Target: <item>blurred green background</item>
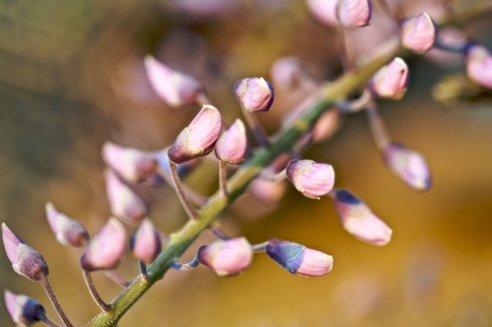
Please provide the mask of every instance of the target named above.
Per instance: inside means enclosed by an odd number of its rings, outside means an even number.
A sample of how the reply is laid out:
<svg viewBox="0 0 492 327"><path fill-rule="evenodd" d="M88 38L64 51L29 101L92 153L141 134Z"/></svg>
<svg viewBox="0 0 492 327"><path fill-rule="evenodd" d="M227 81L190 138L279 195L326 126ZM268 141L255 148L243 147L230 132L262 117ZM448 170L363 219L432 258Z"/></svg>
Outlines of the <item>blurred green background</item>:
<svg viewBox="0 0 492 327"><path fill-rule="evenodd" d="M304 1L208 1L205 11L191 12L201 1L121 1L1 0L0 9L0 216L19 236L44 255L49 264L54 288L76 326L81 326L99 311L85 290L78 266L79 251L60 247L51 234L44 217L44 202L51 201L62 211L84 223L95 234L109 215L102 175L104 167L99 150L106 140L147 150L158 149L168 145L197 110L167 108L152 91L142 69L142 57L150 52L175 68L193 75L204 84L228 123L240 113L229 89L237 78L256 75L268 76L270 63L280 56L295 55L303 60L312 75L320 79L333 79L340 71L335 31L310 19ZM448 106L432 102L430 89L445 73L462 70L461 65L445 69L422 59L410 59L411 83L405 101L381 103L381 110L392 136L425 154L433 173L433 188L425 194L412 191L386 169L374 145L363 113L346 117L339 133L328 143L315 146L307 156L334 164L338 186L350 188L393 228L394 238L388 246L379 249L355 240L342 230L330 200L312 201L291 190L275 210L252 206L244 199L222 216L224 228L234 235L244 234L254 243L273 237L289 239L334 255L335 269L326 277L308 279L290 275L263 255L256 256L253 266L236 278L219 278L204 267L188 273L169 272L123 319L119 326L290 326L492 326L492 101ZM151 209L152 220L168 233L180 226L184 219L173 192L164 187L138 189ZM3 251L0 257L0 288L31 295L42 302L54 318L41 287L14 274ZM293 105L280 93L271 112L261 117L268 130L274 131L281 115ZM217 186L210 166L199 169L188 181L208 194ZM477 39L491 46L490 18L467 25L467 31ZM119 289L98 275L95 279L107 300L115 296ZM137 273L137 265L129 256L122 265L122 274L129 278ZM0 326L13 324L2 306L0 310ZM197 243L202 244L213 239L205 232ZM262 215L250 217L256 207ZM401 6L417 6L418 0Z"/></svg>

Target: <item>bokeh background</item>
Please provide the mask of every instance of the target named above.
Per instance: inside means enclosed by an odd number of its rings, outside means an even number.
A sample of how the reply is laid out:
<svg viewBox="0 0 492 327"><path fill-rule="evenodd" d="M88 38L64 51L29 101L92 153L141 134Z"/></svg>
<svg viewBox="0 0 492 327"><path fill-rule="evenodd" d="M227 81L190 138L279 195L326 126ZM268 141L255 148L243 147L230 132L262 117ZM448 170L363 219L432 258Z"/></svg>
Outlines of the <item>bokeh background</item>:
<svg viewBox="0 0 492 327"><path fill-rule="evenodd" d="M185 1L123 0L117 1L1 0L0 13L0 219L47 258L55 290L76 326L81 326L98 312L85 290L78 266L79 251L58 246L44 218L44 202L51 201L62 211L81 221L94 234L110 215L103 182L100 148L105 140L147 150L159 149L169 144L196 112L196 108L169 109L152 91L143 71L142 58L150 52L178 70L192 74L205 85L212 99L229 123L240 113L231 93L232 82L244 76L268 76L271 63L278 57L294 55L302 59L311 75L320 80L335 78L341 71L335 31L311 19L302 0ZM335 268L327 277L306 279L288 274L262 254L255 257L254 264L241 276L220 279L204 267L188 273L169 272L123 319L119 326L290 326L492 326L492 100L444 104L432 101L431 87L446 74L462 71L462 63L444 67L424 58L412 58L410 89L403 102L382 102L380 108L392 136L425 154L433 173L433 188L424 194L412 191L386 169L376 149L363 113L344 117L342 127L333 139L310 150L308 157L333 164L337 172L337 185L349 188L366 201L395 231L391 244L381 249L359 242L342 230L330 200L312 201L290 190L276 207L266 207L244 198L220 218L225 229L235 235L245 234L253 243L274 237L292 240L334 255ZM169 233L185 222L174 193L167 188L143 188L138 189L151 209L153 222ZM14 274L3 251L0 257L0 288L33 296L46 305L49 313L54 316L41 287ZM213 164L204 165L189 177L189 183L208 195L217 187ZM294 104L280 91L273 109L261 118L267 129L273 133L281 118ZM485 44L492 46L490 17L466 25L466 31ZM387 35L368 30L363 35L351 30L349 42L362 52ZM100 276L95 276L105 299L116 296L118 288ZM432 1L401 2L398 7L415 14L420 6L431 6ZM128 256L120 270L128 278L137 273L136 263ZM0 310L0 326L13 325L2 306ZM204 232L197 244L212 240L211 236Z"/></svg>

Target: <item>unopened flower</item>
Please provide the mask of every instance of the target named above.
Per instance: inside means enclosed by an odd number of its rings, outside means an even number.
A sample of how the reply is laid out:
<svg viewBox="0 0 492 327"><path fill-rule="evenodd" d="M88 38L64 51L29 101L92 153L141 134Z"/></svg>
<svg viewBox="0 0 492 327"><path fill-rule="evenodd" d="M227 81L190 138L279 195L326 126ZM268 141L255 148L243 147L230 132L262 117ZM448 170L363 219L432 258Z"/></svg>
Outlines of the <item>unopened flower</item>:
<svg viewBox="0 0 492 327"><path fill-rule="evenodd" d="M339 0L307 0L307 5L310 12L319 22L329 26L335 26L338 24L337 13L337 7Z"/></svg>
<svg viewBox="0 0 492 327"><path fill-rule="evenodd" d="M112 269L116 267L124 253L126 245L126 232L124 227L116 218L110 218L100 231L90 241L81 258L81 266L86 271L91 271Z"/></svg>
<svg viewBox="0 0 492 327"><path fill-rule="evenodd" d="M89 234L83 225L79 222L75 220L70 218L64 214L60 212L54 207L52 203L47 203L45 208L46 214L47 219L51 229L55 235L56 239L62 244L66 246L80 247L84 245L89 238Z"/></svg>
<svg viewBox="0 0 492 327"><path fill-rule="evenodd" d="M313 142L322 142L331 138L338 129L340 125L340 112L337 110L330 110L324 113L316 123L313 128L311 137Z"/></svg>
<svg viewBox="0 0 492 327"><path fill-rule="evenodd" d="M288 90L292 90L297 88L301 84L308 79L305 69L299 59L294 57L285 57L275 61L271 66L270 75L273 83L276 89Z"/></svg>
<svg viewBox="0 0 492 327"><path fill-rule="evenodd" d="M8 258L15 272L29 279L37 281L49 274L49 270L47 264L41 254L30 247L17 238L4 222L2 224L2 236L5 250Z"/></svg>
<svg viewBox="0 0 492 327"><path fill-rule="evenodd" d="M126 223L133 226L138 224L141 220L145 218L147 214L147 210L145 205L139 196L132 190L130 186L121 181L112 171L107 171L105 175L106 187L107 195L112 214Z"/></svg>
<svg viewBox="0 0 492 327"><path fill-rule="evenodd" d="M405 19L402 23L400 32L402 45L406 48L417 53L424 53L432 48L436 39L437 29L430 15L424 12L422 14Z"/></svg>
<svg viewBox="0 0 492 327"><path fill-rule="evenodd" d="M44 320L46 316L44 307L39 303L35 300L25 295L15 294L5 289L4 293L5 305L14 323L20 325L25 326L29 326L37 322Z"/></svg>
<svg viewBox="0 0 492 327"><path fill-rule="evenodd" d="M406 92L406 90L408 79L408 67L404 60L398 57L397 57L388 64L377 71L370 81L368 85L373 94L380 97L394 99L398 100L402 98Z"/></svg>
<svg viewBox="0 0 492 327"><path fill-rule="evenodd" d="M271 239L268 243L266 250L267 255L270 257L285 269L291 273L309 277L316 277L325 275L332 270L333 264L333 257L322 252L308 248L303 245L297 243L275 239Z"/></svg>
<svg viewBox="0 0 492 327"><path fill-rule="evenodd" d="M423 156L419 153L397 142L392 142L385 147L382 152L386 165L404 181L409 186L417 190L428 190L431 186L431 177L429 168Z"/></svg>
<svg viewBox="0 0 492 327"><path fill-rule="evenodd" d="M147 56L144 62L147 75L154 90L168 105L176 107L186 105L191 105L199 102L199 98L203 93L203 88L196 80L189 76L174 70L150 56Z"/></svg>
<svg viewBox="0 0 492 327"><path fill-rule="evenodd" d="M137 231L132 239L131 246L133 254L140 260L148 264L154 261L159 254L161 250L161 239L159 231L157 230L149 219L145 219L140 225Z"/></svg>
<svg viewBox="0 0 492 327"><path fill-rule="evenodd" d="M467 47L466 54L466 69L468 77L474 82L481 86L492 89L492 56L488 49L481 45L472 43Z"/></svg>
<svg viewBox="0 0 492 327"><path fill-rule="evenodd" d="M347 190L341 189L335 189L333 199L334 204L343 226L346 231L361 241L380 246L386 245L391 239L392 231L383 221L373 214L369 207L363 202Z"/></svg>
<svg viewBox="0 0 492 327"><path fill-rule="evenodd" d="M271 180L259 177L250 182L249 190L251 191L255 198L268 205L276 205L282 199L285 194L287 190L286 180Z"/></svg>
<svg viewBox="0 0 492 327"><path fill-rule="evenodd" d="M192 159L206 155L211 152L212 149L220 134L222 127L222 119L219 111L214 107L210 105L204 105L200 111L191 122L178 136L168 152L170 160L176 163L183 163Z"/></svg>
<svg viewBox="0 0 492 327"><path fill-rule="evenodd" d="M360 27L368 25L371 18L371 4L369 0L339 0L338 5L338 20L341 25L347 27Z"/></svg>
<svg viewBox="0 0 492 327"><path fill-rule="evenodd" d="M268 111L271 107L274 99L274 92L270 83L261 77L254 77L252 78L247 78L237 81L234 87L235 95L241 107L250 112Z"/></svg>
<svg viewBox="0 0 492 327"><path fill-rule="evenodd" d="M247 140L246 131L245 127L243 123L240 119L236 119L234 123L226 130L222 134L219 138L215 145L215 153L217 157L222 161L232 164L238 164L243 163L247 148Z"/></svg>
<svg viewBox="0 0 492 327"><path fill-rule="evenodd" d="M219 276L234 275L239 273L248 267L251 263L253 256L253 249L249 242L243 237L239 238L224 240L218 240L209 245L201 247L199 250L198 255L199 262L214 270Z"/></svg>
<svg viewBox="0 0 492 327"><path fill-rule="evenodd" d="M287 177L291 181L298 191L307 197L316 199L329 193L329 191L333 188L335 179L335 173L333 167L328 164L318 163L311 160L291 160L288 164L286 170Z"/></svg>
<svg viewBox="0 0 492 327"><path fill-rule="evenodd" d="M147 179L155 173L156 169L156 160L148 153L136 149L123 147L111 142L107 142L103 145L102 152L103 158L107 165L112 169L120 176L128 182L138 182Z"/></svg>

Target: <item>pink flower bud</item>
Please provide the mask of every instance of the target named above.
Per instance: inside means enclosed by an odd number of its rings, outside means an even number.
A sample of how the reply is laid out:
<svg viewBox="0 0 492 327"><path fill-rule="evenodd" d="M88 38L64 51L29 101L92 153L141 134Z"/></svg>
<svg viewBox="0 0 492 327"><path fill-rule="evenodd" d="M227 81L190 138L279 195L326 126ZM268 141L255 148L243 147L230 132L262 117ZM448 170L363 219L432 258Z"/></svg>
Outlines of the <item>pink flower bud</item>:
<svg viewBox="0 0 492 327"><path fill-rule="evenodd" d="M103 146L102 153L103 158L106 164L125 180L129 182L138 182L147 179L155 173L156 169L156 160L149 154L136 149L123 147L107 141Z"/></svg>
<svg viewBox="0 0 492 327"><path fill-rule="evenodd" d="M291 160L288 164L286 169L287 177L293 184L297 190L307 197L316 199L329 193L329 191L334 187L335 175L333 167L328 164L318 163L311 160Z"/></svg>
<svg viewBox="0 0 492 327"><path fill-rule="evenodd" d="M234 164L238 164L243 163L247 148L247 140L246 131L245 127L243 123L240 119L236 119L234 123L221 135L215 145L215 153L218 159L227 163Z"/></svg>
<svg viewBox="0 0 492 327"><path fill-rule="evenodd" d="M19 240L7 226L5 223L2 223L2 236L5 250L8 258L15 272L29 279L36 281L40 280L43 276L47 276L49 273L48 267L44 259L41 254Z"/></svg>
<svg viewBox="0 0 492 327"><path fill-rule="evenodd" d="M342 26L349 27L360 27L368 25L371 18L371 4L369 0L339 0L338 5L338 18L339 22Z"/></svg>
<svg viewBox="0 0 492 327"><path fill-rule="evenodd" d="M294 57L286 57L277 60L272 64L270 72L271 77L276 89L282 89L288 91L297 88L301 84L308 78L305 69L299 59Z"/></svg>
<svg viewBox="0 0 492 327"><path fill-rule="evenodd" d="M105 175L106 187L107 195L112 214L126 223L132 226L136 225L147 216L147 212L145 205L141 199L130 187L130 186L121 181L112 171L107 171Z"/></svg>
<svg viewBox="0 0 492 327"><path fill-rule="evenodd" d="M316 123L312 131L312 142L322 142L331 138L338 129L340 125L340 112L337 110L329 110L328 112L324 113Z"/></svg>
<svg viewBox="0 0 492 327"><path fill-rule="evenodd" d="M45 316L45 310L43 306L35 300L25 295L15 294L7 290L4 290L5 305L14 323L24 326L29 326L39 321L44 320Z"/></svg>
<svg viewBox="0 0 492 327"><path fill-rule="evenodd" d="M244 236L240 238L237 238L225 240L218 240L209 245L200 248L198 254L198 258L200 262L212 269L220 276L225 276L238 274L249 266L253 257L253 251L251 246Z"/></svg>
<svg viewBox="0 0 492 327"><path fill-rule="evenodd" d="M183 163L192 159L206 155L211 152L212 149L220 134L222 127L222 119L219 111L214 107L210 105L204 105L200 111L191 122L178 136L176 140L168 152L170 160L176 163Z"/></svg>
<svg viewBox="0 0 492 327"><path fill-rule="evenodd" d="M168 105L175 107L186 105L190 105L198 103L198 99L203 93L203 88L196 80L182 73L173 70L168 66L158 61L154 58L150 56L147 56L144 62L147 74L153 89Z"/></svg>
<svg viewBox="0 0 492 327"><path fill-rule="evenodd" d="M47 203L45 208L46 214L47 219L51 229L55 235L57 240L62 244L66 246L80 247L84 245L87 240L88 242L89 236L87 231L82 224L77 221L70 218L64 214L59 212L51 203Z"/></svg>
<svg viewBox="0 0 492 327"><path fill-rule="evenodd" d="M310 12L319 22L324 24L328 26L337 26L338 22L337 15L337 10L338 0L307 0L307 5Z"/></svg>
<svg viewBox="0 0 492 327"><path fill-rule="evenodd" d="M431 187L431 180L430 171L424 157L419 153L399 143L393 142L386 146L383 150L383 156L388 167L395 173L409 186L417 190L425 191Z"/></svg>
<svg viewBox="0 0 492 327"><path fill-rule="evenodd" d="M116 267L124 253L126 245L126 232L124 227L116 218L110 218L96 236L91 239L81 258L81 266L86 271L91 271L112 269Z"/></svg>
<svg viewBox="0 0 492 327"><path fill-rule="evenodd" d="M253 180L250 185L249 190L253 193L254 197L266 204L271 206L278 204L285 194L287 189L286 182L285 180L277 181L269 180L261 177Z"/></svg>
<svg viewBox="0 0 492 327"><path fill-rule="evenodd" d="M398 57L397 57L388 64L377 71L370 81L368 85L373 94L380 97L394 99L398 100L402 98L406 92L406 90L408 79L408 67L404 60Z"/></svg>
<svg viewBox="0 0 492 327"><path fill-rule="evenodd" d="M401 34L401 42L404 47L417 53L424 53L431 49L436 39L437 30L433 20L426 12L419 15L407 18L402 22L400 34Z"/></svg>
<svg viewBox="0 0 492 327"><path fill-rule="evenodd" d="M161 251L161 239L159 231L157 230L149 219L145 219L141 224L138 229L136 233L132 239L131 246L133 253L139 260L149 264L154 261Z"/></svg>
<svg viewBox="0 0 492 327"><path fill-rule="evenodd" d="M333 264L333 257L322 252L308 248L303 245L297 243L275 239L271 239L268 243L266 250L267 255L289 272L295 274L310 277L317 277L325 275L332 270Z"/></svg>
<svg viewBox="0 0 492 327"><path fill-rule="evenodd" d="M472 44L467 48L466 55L466 69L468 77L474 82L481 86L492 89L492 56L488 50L488 49L481 45L477 44Z"/></svg>
<svg viewBox="0 0 492 327"><path fill-rule="evenodd" d="M385 223L372 213L372 211L363 202L348 191L343 189L338 189L334 191L334 196L333 201L344 228L346 231L361 241L380 246L386 245L391 239L392 231Z"/></svg>
<svg viewBox="0 0 492 327"><path fill-rule="evenodd" d="M235 95L237 100L243 109L252 112L267 111L271 108L274 98L274 92L270 83L261 77L255 77L253 78L247 78L237 81L234 87Z"/></svg>

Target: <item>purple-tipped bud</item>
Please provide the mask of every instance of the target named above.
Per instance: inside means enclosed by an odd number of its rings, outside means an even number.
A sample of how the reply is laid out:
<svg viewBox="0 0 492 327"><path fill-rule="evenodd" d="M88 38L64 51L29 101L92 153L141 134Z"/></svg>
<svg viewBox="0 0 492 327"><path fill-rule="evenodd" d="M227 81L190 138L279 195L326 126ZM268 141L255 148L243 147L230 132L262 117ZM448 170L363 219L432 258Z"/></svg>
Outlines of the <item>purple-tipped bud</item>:
<svg viewBox="0 0 492 327"><path fill-rule="evenodd" d="M212 149L220 134L222 127L222 119L219 111L214 107L210 105L204 105L200 111L191 122L178 136L176 140L169 150L168 153L170 160L176 163L183 163L192 159L206 155L211 152Z"/></svg>
<svg viewBox="0 0 492 327"><path fill-rule="evenodd" d="M243 237L239 238L224 240L218 240L207 246L203 246L199 249L198 256L199 262L214 270L219 276L226 276L238 274L250 265L253 257L253 249L249 242Z"/></svg>
<svg viewBox="0 0 492 327"><path fill-rule="evenodd" d="M334 186L335 174L333 167L328 164L318 163L311 160L291 160L286 167L286 173L288 178L293 184L297 190L307 197L316 199L329 193Z"/></svg>
<svg viewBox="0 0 492 327"><path fill-rule="evenodd" d="M91 271L112 269L116 267L124 253L126 245L126 232L124 227L116 218L110 218L96 236L91 239L83 254L80 259L82 268L86 271Z"/></svg>
<svg viewBox="0 0 492 327"><path fill-rule="evenodd" d="M247 140L246 131L245 127L243 123L240 119L236 119L234 123L221 135L215 145L215 153L218 159L227 163L234 164L236 165L242 163L244 160L247 148Z"/></svg>
<svg viewBox="0 0 492 327"><path fill-rule="evenodd" d="M488 50L488 49L481 45L477 44L472 44L467 47L466 54L466 69L468 77L474 82L482 86L487 88L492 89L492 56Z"/></svg>
<svg viewBox="0 0 492 327"><path fill-rule="evenodd" d="M322 252L308 248L300 244L292 242L275 239L271 239L268 243L266 250L267 255L270 257L285 269L291 273L309 277L316 277L325 275L332 270L333 264L333 257Z"/></svg>
<svg viewBox="0 0 492 327"><path fill-rule="evenodd" d="M369 207L363 202L347 190L341 189L334 190L333 202L340 218L343 226L346 231L361 241L380 246L386 245L391 239L392 231L385 223L372 213Z"/></svg>
<svg viewBox="0 0 492 327"><path fill-rule="evenodd" d="M41 254L19 240L7 226L5 223L2 223L2 236L5 249L8 258L15 272L29 279L36 281L40 280L43 276L47 276L49 273L48 267L44 259Z"/></svg>
<svg viewBox="0 0 492 327"><path fill-rule="evenodd" d="M103 146L102 151L102 155L104 160L107 165L126 181L131 182L138 182L147 179L155 173L156 169L156 160L149 154L139 150L131 148L126 148L110 142L106 142Z"/></svg>
<svg viewBox="0 0 492 327"><path fill-rule="evenodd" d="M157 230L149 219L145 219L141 224L138 229L131 241L131 248L133 253L139 260L149 264L154 261L161 251L161 239L159 231Z"/></svg>
<svg viewBox="0 0 492 327"><path fill-rule="evenodd" d="M126 184L112 171L107 171L105 174L106 188L108 200L112 214L126 223L132 226L136 225L146 217L147 211L145 205L139 196L132 190L130 186Z"/></svg>
<svg viewBox="0 0 492 327"><path fill-rule="evenodd" d="M274 93L273 88L270 83L261 77L254 77L252 78L247 78L237 81L234 87L235 95L237 100L243 109L252 112L268 111L271 107L274 99Z"/></svg>
<svg viewBox="0 0 492 327"><path fill-rule="evenodd" d="M70 218L64 214L58 211L51 203L47 203L45 208L46 214L47 219L51 229L55 235L56 239L62 244L66 246L79 247L83 246L89 238L89 234L82 224L77 221Z"/></svg>
<svg viewBox="0 0 492 327"><path fill-rule="evenodd" d="M370 81L368 85L373 94L379 97L394 99L398 100L402 98L406 92L406 90L408 79L408 67L404 60L398 57L397 57L388 64L377 71Z"/></svg>
<svg viewBox="0 0 492 327"><path fill-rule="evenodd" d="M404 47L417 53L424 53L431 49L436 39L437 29L435 24L430 15L424 12L425 13L405 19L402 23L400 32L401 36L401 42Z"/></svg>
<svg viewBox="0 0 492 327"><path fill-rule="evenodd" d="M371 4L369 0L340 0L338 3L338 18L339 22L342 26L349 27L360 27L368 25L371 18Z"/></svg>
<svg viewBox="0 0 492 327"><path fill-rule="evenodd" d="M25 295L15 294L7 290L5 290L4 294L5 304L8 311L13 321L17 324L23 326L29 326L39 321L44 320L45 316L45 310L43 306L35 300Z"/></svg>
<svg viewBox="0 0 492 327"><path fill-rule="evenodd" d="M431 187L431 176L429 168L424 158L420 153L413 150L400 143L392 142L385 147L382 152L386 165L404 181L409 186L417 190L425 191Z"/></svg>
<svg viewBox="0 0 492 327"><path fill-rule="evenodd" d="M168 66L158 61L154 58L150 56L147 56L144 62L147 74L153 89L168 105L175 107L186 105L190 105L198 103L198 98L204 93L202 86L196 80L191 77L172 69Z"/></svg>
<svg viewBox="0 0 492 327"><path fill-rule="evenodd" d="M310 12L319 22L324 24L328 26L336 26L338 23L337 14L337 10L338 0L307 0L307 5Z"/></svg>

